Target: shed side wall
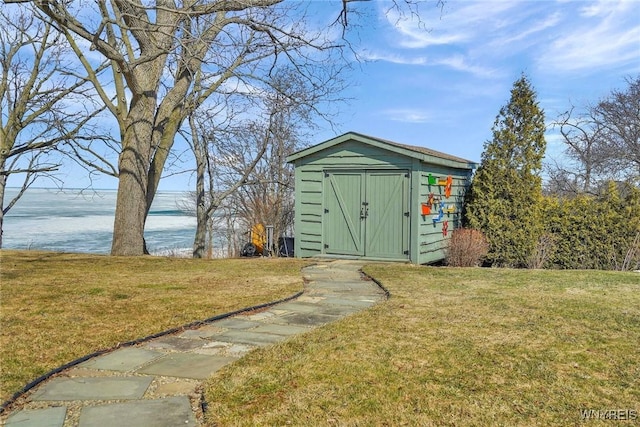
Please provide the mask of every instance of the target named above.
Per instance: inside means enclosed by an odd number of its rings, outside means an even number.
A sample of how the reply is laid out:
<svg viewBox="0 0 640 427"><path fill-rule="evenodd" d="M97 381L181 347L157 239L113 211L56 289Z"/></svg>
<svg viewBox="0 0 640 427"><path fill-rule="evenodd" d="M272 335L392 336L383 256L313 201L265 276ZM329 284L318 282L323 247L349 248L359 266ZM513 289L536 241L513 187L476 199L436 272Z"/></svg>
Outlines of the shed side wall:
<svg viewBox="0 0 640 427"><path fill-rule="evenodd" d="M295 166L295 186L296 190L295 207L295 235L294 244L296 257L302 258L315 256L321 252L322 238L322 170L315 167L299 166L300 161L296 161Z"/></svg>
<svg viewBox="0 0 640 427"><path fill-rule="evenodd" d="M433 263L445 259L445 251L452 231L462 226L462 213L464 196L470 182L471 170L445 168L427 164L423 164L419 176L419 191L418 200L415 212L418 217L418 263L423 264ZM431 214L422 215L420 203L427 202L431 193L434 195L434 199L445 204L444 213L440 219L439 207L433 206ZM438 180L443 180L450 175L453 179L450 197L445 198L445 186L437 184L433 185L429 183L429 175Z"/></svg>

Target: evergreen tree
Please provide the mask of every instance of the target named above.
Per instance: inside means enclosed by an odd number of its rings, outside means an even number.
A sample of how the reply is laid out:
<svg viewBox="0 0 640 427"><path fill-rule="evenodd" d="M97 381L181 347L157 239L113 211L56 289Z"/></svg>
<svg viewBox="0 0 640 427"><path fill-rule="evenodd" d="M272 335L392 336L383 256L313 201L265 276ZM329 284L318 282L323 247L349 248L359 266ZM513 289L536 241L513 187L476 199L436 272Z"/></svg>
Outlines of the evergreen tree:
<svg viewBox="0 0 640 427"><path fill-rule="evenodd" d="M526 76L524 75L513 84L510 102L500 110L492 128L493 139L485 143L480 165L474 176L468 196L466 208L466 219L469 226L485 233L489 243L488 262L495 266L526 267L543 231L541 214L542 192L541 177L542 161L546 145L544 113L538 105L535 92Z"/></svg>

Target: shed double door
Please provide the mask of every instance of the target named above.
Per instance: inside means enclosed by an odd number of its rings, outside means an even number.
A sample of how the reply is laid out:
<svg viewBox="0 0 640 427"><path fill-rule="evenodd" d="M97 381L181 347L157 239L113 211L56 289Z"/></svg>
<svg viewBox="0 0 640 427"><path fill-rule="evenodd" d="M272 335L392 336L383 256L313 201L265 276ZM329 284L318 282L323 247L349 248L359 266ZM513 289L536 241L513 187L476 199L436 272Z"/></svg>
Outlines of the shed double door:
<svg viewBox="0 0 640 427"><path fill-rule="evenodd" d="M323 239L325 254L362 256L376 258L399 259L408 259L409 201L409 174L405 171L366 170L364 171L333 171L324 173L324 198Z"/></svg>

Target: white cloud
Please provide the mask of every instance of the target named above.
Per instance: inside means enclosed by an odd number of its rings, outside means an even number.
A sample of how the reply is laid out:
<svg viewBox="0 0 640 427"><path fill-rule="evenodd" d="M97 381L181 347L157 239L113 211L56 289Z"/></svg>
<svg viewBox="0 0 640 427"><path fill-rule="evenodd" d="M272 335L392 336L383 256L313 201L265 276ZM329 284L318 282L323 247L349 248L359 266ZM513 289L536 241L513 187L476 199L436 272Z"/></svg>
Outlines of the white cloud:
<svg viewBox="0 0 640 427"><path fill-rule="evenodd" d="M426 110L420 109L402 108L400 109L388 109L383 111L382 114L390 120L399 122L408 123L426 123L432 121L434 117L432 113Z"/></svg>
<svg viewBox="0 0 640 427"><path fill-rule="evenodd" d="M469 36L463 33L451 34L433 30L429 31L417 27L413 25L406 25L409 23L401 24L400 23L397 28L400 33L404 36L399 42L400 47L409 48L423 48L436 45L449 45L468 40Z"/></svg>
<svg viewBox="0 0 640 427"><path fill-rule="evenodd" d="M517 42L522 43L522 45L529 45L535 43L537 40L533 37L548 29L556 26L561 21L561 15L558 11L548 16L543 17L538 20L533 21L530 25L524 25L519 29L513 32L514 28L509 28L509 32L511 36L504 34L494 40L494 47L497 41L500 45L507 46L511 46Z"/></svg>
<svg viewBox="0 0 640 427"><path fill-rule="evenodd" d="M601 15L606 15L611 9L614 3L610 0L600 0L591 2L579 8L579 12L580 16L585 17L595 17Z"/></svg>
<svg viewBox="0 0 640 427"><path fill-rule="evenodd" d="M508 12L516 6L516 2L505 1L476 2L452 3L452 10L444 10L442 14L425 13L424 21L416 18L398 16L393 13L387 14L388 23L397 31L397 45L404 48L418 49L436 46L463 44L478 39L478 33L488 29L500 28L508 25Z"/></svg>
<svg viewBox="0 0 640 427"><path fill-rule="evenodd" d="M453 70L467 72L481 78L493 77L496 69L512 66L518 59L518 54L529 59L520 68L525 69L534 64L537 69L555 72L569 72L606 68L613 69L624 67L627 73L640 70L640 9L638 0L628 0L568 1L468 1L445 4L448 9L441 15L434 13L427 14L423 22L392 13L385 16L392 31L387 37L392 47L412 51L414 56L401 56L384 55L376 59L402 64L448 66Z"/></svg>
<svg viewBox="0 0 640 427"><path fill-rule="evenodd" d="M376 52L366 51L358 55L362 60L367 61L378 61L387 62L395 64L406 65L426 65L427 61L426 57L420 56L413 57L409 55L401 55L397 53Z"/></svg>
<svg viewBox="0 0 640 427"><path fill-rule="evenodd" d="M453 56L444 57L435 61L435 64L446 66L454 70L469 73L482 78L494 77L500 73L494 68L489 68L479 65L470 64L465 56L461 55L451 55Z"/></svg>
<svg viewBox="0 0 640 427"><path fill-rule="evenodd" d="M410 54L404 54L384 52L365 52L358 55L362 60L369 61L377 61L400 65L429 66L443 66L459 72L468 73L483 78L495 77L499 72L497 69L469 63L467 58L463 55L459 54L444 56L435 56L430 60L425 56L413 56Z"/></svg>
<svg viewBox="0 0 640 427"><path fill-rule="evenodd" d="M640 70L640 9L637 4L628 1L614 2L608 1L604 2L600 1L581 7L579 11L583 18L579 24L566 23L563 27L563 31L556 34L558 38L547 47L538 57L539 67L546 67L565 72L588 70L594 71L601 68L608 68L627 67L629 72Z"/></svg>

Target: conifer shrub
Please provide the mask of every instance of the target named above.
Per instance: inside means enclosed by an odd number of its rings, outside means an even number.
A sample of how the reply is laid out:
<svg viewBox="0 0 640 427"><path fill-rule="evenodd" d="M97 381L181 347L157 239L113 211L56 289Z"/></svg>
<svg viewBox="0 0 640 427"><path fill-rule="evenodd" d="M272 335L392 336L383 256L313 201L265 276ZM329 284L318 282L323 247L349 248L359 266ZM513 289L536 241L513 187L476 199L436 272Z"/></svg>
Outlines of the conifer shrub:
<svg viewBox="0 0 640 427"><path fill-rule="evenodd" d="M543 205L545 231L555 237L553 251L544 264L546 268L579 269L621 270L637 269L640 264L640 253L636 248L638 243L636 237L640 231L640 189L629 185L618 185L611 182L597 196L581 194L570 198L561 198L553 196L547 196Z"/></svg>
<svg viewBox="0 0 640 427"><path fill-rule="evenodd" d="M487 256L487 263L493 266L527 268L542 232L542 190L541 179L542 159L546 148L544 111L538 105L536 93L526 77L522 76L513 86L509 103L501 108L492 128L493 138L485 143L480 165L475 174L466 197L465 222L469 227L482 231L488 240L489 248Z"/></svg>
<svg viewBox="0 0 640 427"><path fill-rule="evenodd" d="M482 232L478 230L467 228L460 228L453 231L450 238L446 252L446 262L449 266L456 267L472 267L481 265L486 257L488 250L488 243L486 238Z"/></svg>

